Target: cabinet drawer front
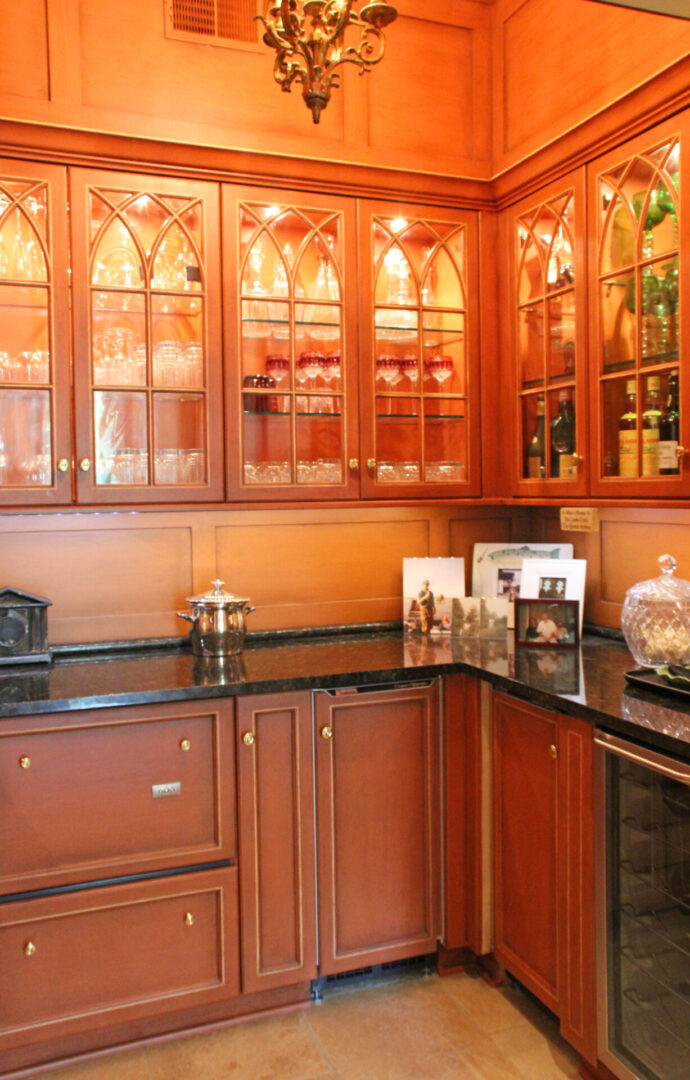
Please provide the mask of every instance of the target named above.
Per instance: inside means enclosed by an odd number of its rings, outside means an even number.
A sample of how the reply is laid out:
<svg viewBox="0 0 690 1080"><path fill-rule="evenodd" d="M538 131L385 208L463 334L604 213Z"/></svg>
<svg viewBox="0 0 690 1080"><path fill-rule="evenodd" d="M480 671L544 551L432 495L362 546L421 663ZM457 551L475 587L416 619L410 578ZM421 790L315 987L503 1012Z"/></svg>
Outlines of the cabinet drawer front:
<svg viewBox="0 0 690 1080"><path fill-rule="evenodd" d="M222 708L187 710L181 716L159 706L158 710L108 710L102 714L87 713L61 722L53 718L0 736L0 889L5 893L39 888L45 884L75 882L235 857L234 754L230 708L225 702Z"/></svg>
<svg viewBox="0 0 690 1080"><path fill-rule="evenodd" d="M233 868L221 871L202 872L133 885L123 885L0 906L0 1043L8 1048L36 1038L39 1026L41 1039L88 1029L110 1021L117 1022L231 996L239 992L237 871Z"/></svg>

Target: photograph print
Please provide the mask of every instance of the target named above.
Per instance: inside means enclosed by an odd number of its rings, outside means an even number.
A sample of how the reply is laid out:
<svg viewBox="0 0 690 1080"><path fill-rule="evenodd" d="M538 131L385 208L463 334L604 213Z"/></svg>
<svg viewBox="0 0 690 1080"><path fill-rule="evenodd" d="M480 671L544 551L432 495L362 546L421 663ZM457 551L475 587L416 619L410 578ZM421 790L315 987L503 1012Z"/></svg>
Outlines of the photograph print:
<svg viewBox="0 0 690 1080"><path fill-rule="evenodd" d="M403 625L406 632L425 635L449 634L457 631L457 623L460 612L459 604L465 593L465 571L463 558L403 558Z"/></svg>

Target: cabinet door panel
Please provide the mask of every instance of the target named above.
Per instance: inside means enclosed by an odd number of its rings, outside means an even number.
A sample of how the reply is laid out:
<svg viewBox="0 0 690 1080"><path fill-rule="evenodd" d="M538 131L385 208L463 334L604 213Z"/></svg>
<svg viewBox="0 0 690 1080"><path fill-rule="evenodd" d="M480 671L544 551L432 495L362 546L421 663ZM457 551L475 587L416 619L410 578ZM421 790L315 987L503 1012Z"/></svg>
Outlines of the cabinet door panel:
<svg viewBox="0 0 690 1080"><path fill-rule="evenodd" d="M414 689L341 697L318 693L316 701L317 807L317 837L319 861L319 973L329 974L361 966L435 951L438 926L438 868L437 695L435 686L425 689Z"/></svg>
<svg viewBox="0 0 690 1080"><path fill-rule="evenodd" d="M223 424L220 295L219 192L217 184L134 174L71 169L75 379L77 450L77 493L79 502L197 502L223 499Z"/></svg>
<svg viewBox="0 0 690 1080"><path fill-rule="evenodd" d="M0 162L0 502L9 505L49 505L71 502L72 466L70 408L69 320L66 169L55 166L4 160Z"/></svg>
<svg viewBox="0 0 690 1080"><path fill-rule="evenodd" d="M233 497L253 500L270 499L351 498L359 495L357 407L357 262L354 200L303 194L286 200L286 191L223 185L223 199L226 373L229 405L227 440L229 489Z"/></svg>
<svg viewBox="0 0 690 1080"><path fill-rule="evenodd" d="M271 695L238 699L238 741L237 745L242 918L243 991L250 992L301 982L316 977L316 957L313 782L311 695L305 692L292 695Z"/></svg>
<svg viewBox="0 0 690 1080"><path fill-rule="evenodd" d="M690 347L690 328L681 315L690 277L690 252L684 245L682 223L686 208L685 180L690 172L690 117L682 114L593 161L588 168L590 231L590 293L593 317L590 321L591 413L596 423L591 493L602 496L657 497L686 495L690 489L687 448L690 435L690 384L682 360Z"/></svg>
<svg viewBox="0 0 690 1080"><path fill-rule="evenodd" d="M513 362L515 397L510 422L515 450L511 457L511 477L514 494L577 496L587 493L587 422L585 174L584 167L526 198L505 213L503 223L511 295L511 318L505 323L504 346Z"/></svg>
<svg viewBox="0 0 690 1080"><path fill-rule="evenodd" d="M558 733L557 715L496 694L494 701L493 723L494 755L494 816L495 956L552 1010L559 1012L558 947L558 863L557 761Z"/></svg>
<svg viewBox="0 0 690 1080"><path fill-rule="evenodd" d="M360 326L361 388L362 492L367 497L451 496L480 494L481 488L479 448L479 324L478 229L476 213L433 209L424 206L362 201L359 205L361 303Z"/></svg>

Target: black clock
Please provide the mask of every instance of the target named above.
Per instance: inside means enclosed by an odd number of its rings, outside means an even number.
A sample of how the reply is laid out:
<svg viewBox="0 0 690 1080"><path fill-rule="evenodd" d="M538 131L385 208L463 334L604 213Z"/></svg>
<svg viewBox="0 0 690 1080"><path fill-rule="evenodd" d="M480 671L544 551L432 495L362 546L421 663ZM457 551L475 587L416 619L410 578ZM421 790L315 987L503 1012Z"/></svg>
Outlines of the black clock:
<svg viewBox="0 0 690 1080"><path fill-rule="evenodd" d="M52 602L44 598L16 589L5 587L0 590L0 665L36 662L50 662L52 658L48 647L47 636L47 609Z"/></svg>

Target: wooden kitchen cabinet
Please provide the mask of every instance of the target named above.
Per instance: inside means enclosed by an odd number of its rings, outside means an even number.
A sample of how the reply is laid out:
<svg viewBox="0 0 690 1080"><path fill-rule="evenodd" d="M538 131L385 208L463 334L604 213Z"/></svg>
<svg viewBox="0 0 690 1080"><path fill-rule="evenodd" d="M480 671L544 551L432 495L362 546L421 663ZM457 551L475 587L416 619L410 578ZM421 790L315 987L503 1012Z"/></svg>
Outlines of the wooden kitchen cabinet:
<svg viewBox="0 0 690 1080"><path fill-rule="evenodd" d="M438 744L438 690L436 684L382 691L315 693L316 791L319 930L319 973L323 976L436 951L440 929L440 894Z"/></svg>
<svg viewBox="0 0 690 1080"><path fill-rule="evenodd" d="M70 171L73 277L77 500L81 502L200 502L224 498L220 293L219 191L216 183L76 168Z"/></svg>
<svg viewBox="0 0 690 1080"><path fill-rule="evenodd" d="M312 722L311 691L290 694L256 695L237 698L237 765L239 813L239 846L242 923L242 988L245 993L310 980L316 977L316 937Z"/></svg>
<svg viewBox="0 0 690 1080"><path fill-rule="evenodd" d="M596 1062L596 1036L594 956L594 906L592 784L593 731L590 724L496 693L493 700L494 898L494 957L559 1017L563 1036L589 1061Z"/></svg>
<svg viewBox="0 0 690 1080"><path fill-rule="evenodd" d="M588 169L590 229L590 294L593 311L590 339L590 390L595 442L591 494L641 497L686 496L690 490L688 451L690 447L690 384L682 362L690 347L690 326L681 316L689 279L690 251L684 248L681 224L686 206L685 180L690 173L690 117L686 112L595 160ZM677 416L674 432L659 424L669 405L672 398Z"/></svg>
<svg viewBox="0 0 690 1080"><path fill-rule="evenodd" d="M476 495L481 494L479 386L479 247L477 214L472 211L435 210L417 204L359 201L360 297L360 347L362 494L365 498Z"/></svg>
<svg viewBox="0 0 690 1080"><path fill-rule="evenodd" d="M127 875L237 859L235 808L233 717L230 703L219 700L212 703L169 703L157 706L127 707L4 719L0 731L0 892L4 895Z"/></svg>
<svg viewBox="0 0 690 1080"><path fill-rule="evenodd" d="M225 184L222 189L225 275L225 342L229 416L226 441L229 495L234 498L305 500L319 498L353 498L359 495L357 369L357 256L354 200Z"/></svg>
<svg viewBox="0 0 690 1080"><path fill-rule="evenodd" d="M61 166L3 159L0 163L0 501L6 505L35 505L48 506L71 501L71 464L68 249L67 220L67 170Z"/></svg>
<svg viewBox="0 0 690 1080"><path fill-rule="evenodd" d="M0 904L0 1061L25 1046L89 1032L115 1023L136 1022L149 1016L212 1003L239 994L237 868L228 868L140 883L128 883Z"/></svg>
<svg viewBox="0 0 690 1080"><path fill-rule="evenodd" d="M512 317L504 323L504 348L513 361L515 394L509 430L515 431L515 452L509 456L513 467L511 486L516 494L538 496L581 496L588 491L587 460L587 396L585 171L584 167L522 200L503 217L503 246L507 253Z"/></svg>

